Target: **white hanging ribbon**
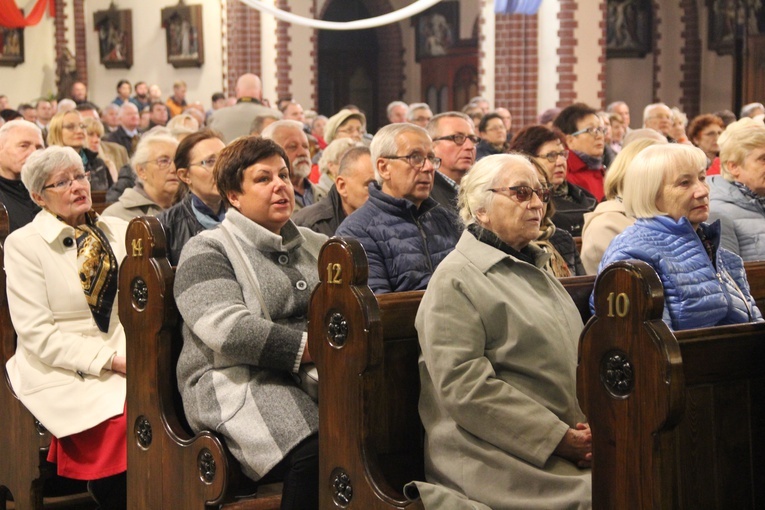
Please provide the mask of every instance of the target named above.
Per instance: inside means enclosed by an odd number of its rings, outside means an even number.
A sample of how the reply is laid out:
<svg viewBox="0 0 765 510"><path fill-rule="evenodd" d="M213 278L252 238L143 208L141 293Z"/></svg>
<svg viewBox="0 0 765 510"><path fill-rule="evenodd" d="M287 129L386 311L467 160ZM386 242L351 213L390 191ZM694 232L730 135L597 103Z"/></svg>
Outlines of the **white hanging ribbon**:
<svg viewBox="0 0 765 510"><path fill-rule="evenodd" d="M243 3L260 11L268 13L278 19L289 23L318 29L333 30L357 30L374 28L398 22L412 17L440 2L440 0L418 0L407 6L387 14L366 19L344 22L327 21L308 18L284 11L269 4L267 0L239 0Z"/></svg>

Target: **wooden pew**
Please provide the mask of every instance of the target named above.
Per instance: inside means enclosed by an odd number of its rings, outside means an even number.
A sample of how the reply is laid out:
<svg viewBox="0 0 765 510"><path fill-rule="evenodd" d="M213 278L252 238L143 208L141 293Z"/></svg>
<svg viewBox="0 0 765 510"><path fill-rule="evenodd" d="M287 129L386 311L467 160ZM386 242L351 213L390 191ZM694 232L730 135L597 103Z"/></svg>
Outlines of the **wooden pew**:
<svg viewBox="0 0 765 510"><path fill-rule="evenodd" d="M6 368L7 361L14 355L16 348L16 336L9 313L6 290L6 277L4 269L0 274L0 359L2 379L0 383L0 414L2 418L3 432L0 437L0 510L5 510L8 500L12 497L15 509L40 509L53 504L83 508L92 508L95 504L86 492L84 482L64 481L55 474L55 465L46 461L51 438L49 433L34 417L17 398L10 384ZM0 267L4 267L4 252L2 248L9 233L9 218L5 207L0 201ZM62 497L67 494L75 496Z"/></svg>
<svg viewBox="0 0 765 510"><path fill-rule="evenodd" d="M106 201L106 191L91 191L92 207L97 213L101 214L105 208L112 204L107 202Z"/></svg>
<svg viewBox="0 0 765 510"><path fill-rule="evenodd" d="M320 442L320 508L326 510L341 507L347 509L422 509L420 501L408 502L403 493L403 484L413 480L424 480L423 451L423 432L418 412L419 384L418 361L419 347L414 321L423 291L374 295L367 285L368 270L366 256L360 244L350 239L332 238L324 245L319 258L320 284L314 291L309 309L309 348L319 370ZM585 319L589 316L588 301L595 277L588 276L561 279Z"/></svg>
<svg viewBox="0 0 765 510"><path fill-rule="evenodd" d="M595 286L596 312L580 336L577 396L593 430L593 505L594 509L651 508L662 509L765 508L765 322L672 332L661 320L664 303L663 289L656 273L644 263L629 261L613 264L601 273ZM754 295L761 304L765 274L762 263L747 264L747 273Z"/></svg>
<svg viewBox="0 0 765 510"><path fill-rule="evenodd" d="M181 348L180 319L173 297L174 270L167 261L164 231L155 217L141 217L131 221L127 235L127 256L121 265L119 279L119 314L127 335L128 509L136 510L225 508L235 510L277 510L281 501L281 487L260 487L257 497L236 498L237 491L246 479L218 435L211 431L193 434L185 420L175 375L176 361Z"/></svg>

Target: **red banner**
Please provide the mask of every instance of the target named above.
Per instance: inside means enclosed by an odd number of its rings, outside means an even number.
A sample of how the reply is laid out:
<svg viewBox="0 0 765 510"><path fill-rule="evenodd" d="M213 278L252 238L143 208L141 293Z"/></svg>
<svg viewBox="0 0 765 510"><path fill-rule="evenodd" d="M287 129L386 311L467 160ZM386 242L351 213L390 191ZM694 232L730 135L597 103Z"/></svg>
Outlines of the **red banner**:
<svg viewBox="0 0 765 510"><path fill-rule="evenodd" d="M22 28L35 25L40 22L47 6L49 9L49 15L55 18L55 0L38 0L32 9L28 16L24 17L21 10L16 5L15 0L0 0L0 27L13 28Z"/></svg>

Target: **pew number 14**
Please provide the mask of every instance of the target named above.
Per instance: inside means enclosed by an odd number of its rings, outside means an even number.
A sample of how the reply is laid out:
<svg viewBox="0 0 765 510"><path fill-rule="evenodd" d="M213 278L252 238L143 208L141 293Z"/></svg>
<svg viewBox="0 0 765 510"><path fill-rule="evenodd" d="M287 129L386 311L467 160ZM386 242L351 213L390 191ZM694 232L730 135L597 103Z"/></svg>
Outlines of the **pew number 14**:
<svg viewBox="0 0 765 510"><path fill-rule="evenodd" d="M629 299L626 293L622 293L616 294L612 291L608 296L607 300L608 302L608 317L612 317L616 316L623 319L629 312L629 305L630 307Z"/></svg>

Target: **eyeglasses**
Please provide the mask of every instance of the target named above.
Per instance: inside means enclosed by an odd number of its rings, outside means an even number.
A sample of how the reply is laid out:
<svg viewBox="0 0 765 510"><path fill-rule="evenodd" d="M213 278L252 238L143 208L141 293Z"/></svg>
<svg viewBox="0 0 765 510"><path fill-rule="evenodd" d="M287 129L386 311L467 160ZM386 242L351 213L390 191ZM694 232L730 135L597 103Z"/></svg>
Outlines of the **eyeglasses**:
<svg viewBox="0 0 765 510"><path fill-rule="evenodd" d="M702 136L713 137L719 137L722 133L722 131L709 131L711 132L703 133L702 132Z"/></svg>
<svg viewBox="0 0 765 510"><path fill-rule="evenodd" d="M339 129L335 132L345 134L358 134L362 135L366 134L366 130L364 128L348 127L346 128Z"/></svg>
<svg viewBox="0 0 765 510"><path fill-rule="evenodd" d="M386 159L402 160L403 159L407 160L410 166L419 171L423 169L426 160L430 161L435 171L441 167L441 159L434 156L426 156L417 152L404 156L380 156Z"/></svg>
<svg viewBox="0 0 765 510"><path fill-rule="evenodd" d="M581 134L586 133L594 137L595 137L599 134L603 137L607 131L605 127L589 127L577 131L571 134L571 136L576 136Z"/></svg>
<svg viewBox="0 0 765 510"><path fill-rule="evenodd" d="M543 158L552 163L555 163L559 157L564 158L562 159L567 159L569 154L569 150L563 150L558 152L552 151L546 154L541 154L535 157Z"/></svg>
<svg viewBox="0 0 765 510"><path fill-rule="evenodd" d="M69 123L71 124L66 124L62 125L62 128L71 131L75 131L78 129L84 131L86 130L86 125L84 124L79 124Z"/></svg>
<svg viewBox="0 0 765 510"><path fill-rule="evenodd" d="M174 163L174 161L171 157L163 156L154 160L149 160L142 163L144 164L153 163L157 165L159 168L164 170Z"/></svg>
<svg viewBox="0 0 765 510"><path fill-rule="evenodd" d="M480 140L478 136L474 135L467 135L460 133L456 134L434 138L432 141L449 140L459 146L462 146L466 140L470 140L473 144L477 144Z"/></svg>
<svg viewBox="0 0 765 510"><path fill-rule="evenodd" d="M42 187L43 192L45 190L52 189L57 192L62 192L68 190L75 181L83 185L90 182L91 177L89 173L83 173L73 176L75 177L60 180L56 182Z"/></svg>
<svg viewBox="0 0 765 510"><path fill-rule="evenodd" d="M540 200L544 203L549 203L551 196L551 190L548 188L544 188L534 189L528 186L514 186L510 187L504 187L491 189L487 190L496 193L500 193L505 191L509 191L513 192L519 202L523 203L531 200L532 196L532 193L536 193Z"/></svg>
<svg viewBox="0 0 765 510"><path fill-rule="evenodd" d="M206 159L196 163L192 163L188 166L200 166L208 170L212 170L217 160L217 155L211 155Z"/></svg>

